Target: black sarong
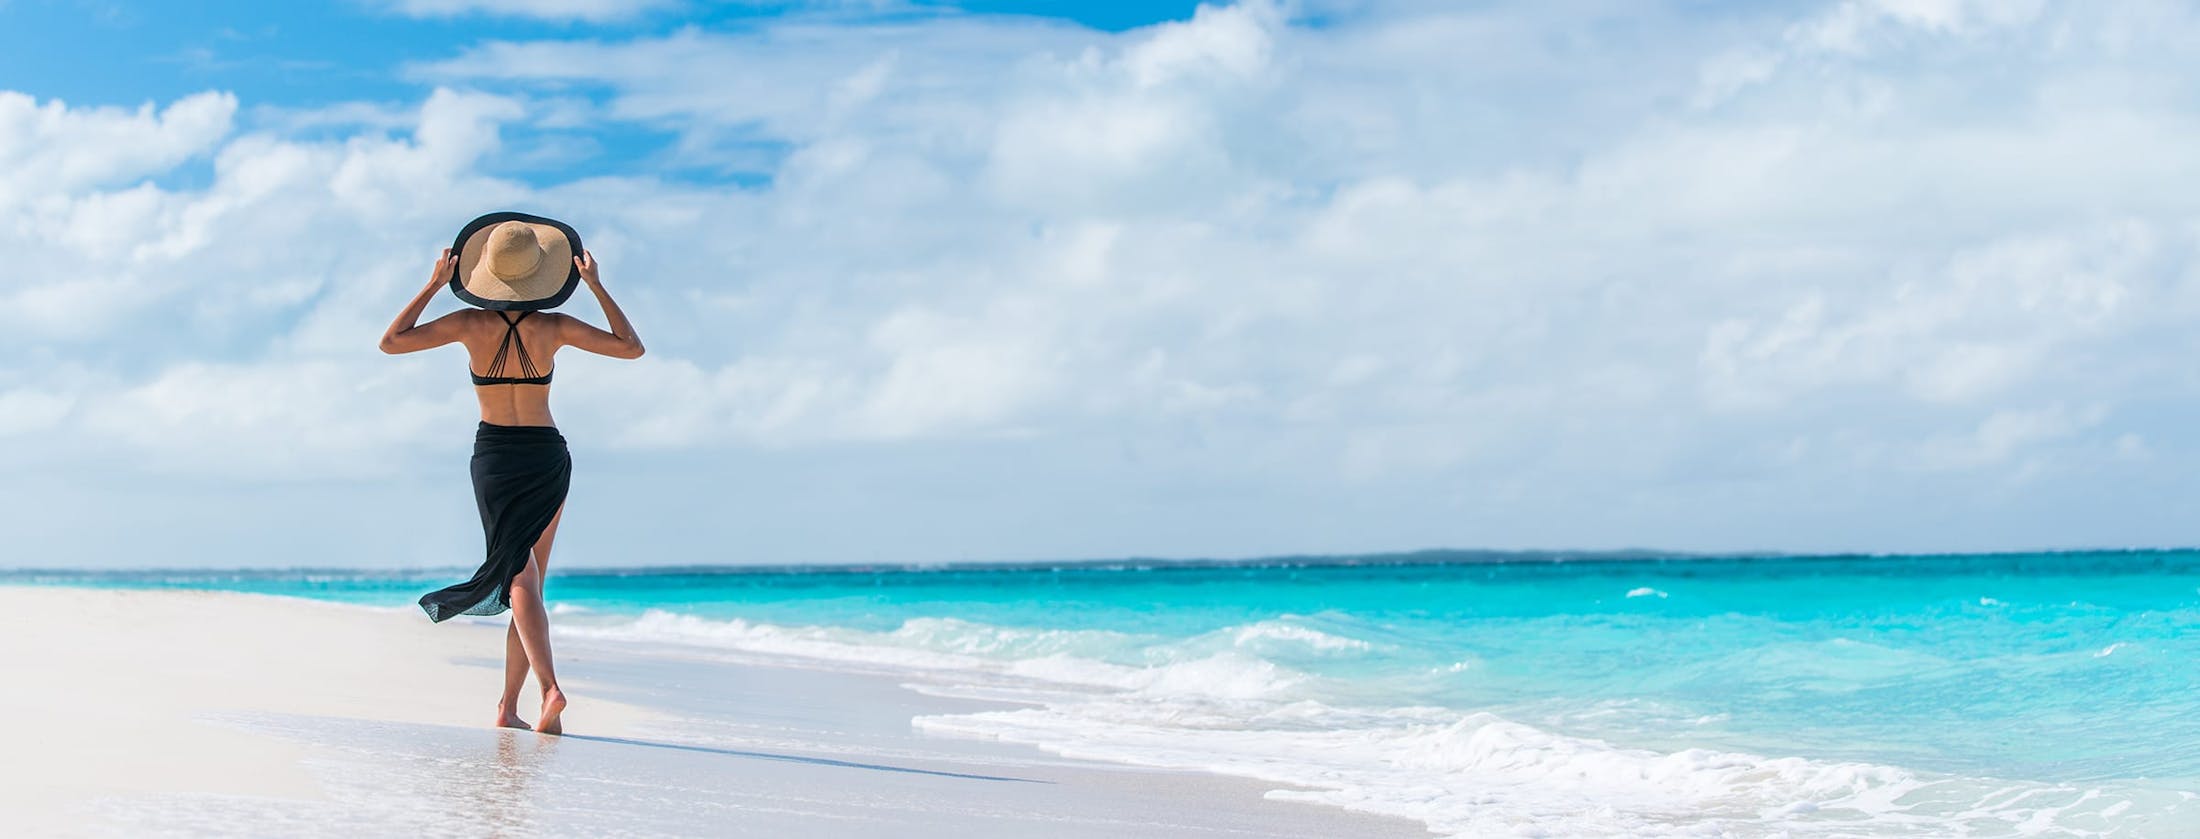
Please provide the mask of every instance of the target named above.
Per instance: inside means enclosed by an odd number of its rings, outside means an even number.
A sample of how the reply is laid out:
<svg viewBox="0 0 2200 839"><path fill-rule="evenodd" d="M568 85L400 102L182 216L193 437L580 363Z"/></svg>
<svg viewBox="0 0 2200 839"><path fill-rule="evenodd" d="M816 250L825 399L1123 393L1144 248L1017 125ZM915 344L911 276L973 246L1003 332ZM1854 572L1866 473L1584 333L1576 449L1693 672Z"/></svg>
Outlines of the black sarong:
<svg viewBox="0 0 2200 839"><path fill-rule="evenodd" d="M486 538L486 560L468 581L424 595L418 602L432 620L439 622L459 614L494 615L508 611L510 583L527 567L531 549L562 507L570 484L571 462L565 439L553 426L502 426L482 422L477 432L471 467L472 482Z"/></svg>

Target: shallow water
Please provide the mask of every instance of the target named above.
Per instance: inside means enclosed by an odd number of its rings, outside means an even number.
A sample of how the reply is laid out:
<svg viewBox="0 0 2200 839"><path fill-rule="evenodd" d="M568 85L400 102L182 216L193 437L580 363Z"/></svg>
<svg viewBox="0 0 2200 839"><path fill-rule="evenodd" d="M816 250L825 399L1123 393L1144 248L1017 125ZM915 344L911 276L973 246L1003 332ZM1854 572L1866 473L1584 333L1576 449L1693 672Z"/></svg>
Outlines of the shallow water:
<svg viewBox="0 0 2200 839"><path fill-rule="evenodd" d="M1286 561L1225 566L1026 567L1011 569L559 572L550 582L561 633L619 643L680 646L911 675L930 692L1024 702L1016 709L918 718L921 731L1025 742L1070 755L1246 775L1314 787L1296 797L1421 819L1441 831L1710 835L1778 829L1801 835L2174 835L2200 827L2200 638L2200 553L2112 552L2052 555L1659 559L1550 562L1549 556L1418 555L1325 565ZM454 574L156 572L89 575L13 573L12 581L239 590L399 606Z"/></svg>

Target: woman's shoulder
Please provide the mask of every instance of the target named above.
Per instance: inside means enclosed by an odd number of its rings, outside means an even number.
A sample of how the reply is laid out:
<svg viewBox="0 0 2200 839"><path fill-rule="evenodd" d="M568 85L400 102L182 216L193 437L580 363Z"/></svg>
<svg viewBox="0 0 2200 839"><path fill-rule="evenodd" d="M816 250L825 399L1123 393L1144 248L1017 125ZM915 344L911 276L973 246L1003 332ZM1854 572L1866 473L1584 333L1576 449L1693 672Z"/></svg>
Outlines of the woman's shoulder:
<svg viewBox="0 0 2200 839"><path fill-rule="evenodd" d="M562 313L550 311L536 311L528 320L533 321L540 321L543 329L562 336L565 327L570 323L576 322L575 318Z"/></svg>

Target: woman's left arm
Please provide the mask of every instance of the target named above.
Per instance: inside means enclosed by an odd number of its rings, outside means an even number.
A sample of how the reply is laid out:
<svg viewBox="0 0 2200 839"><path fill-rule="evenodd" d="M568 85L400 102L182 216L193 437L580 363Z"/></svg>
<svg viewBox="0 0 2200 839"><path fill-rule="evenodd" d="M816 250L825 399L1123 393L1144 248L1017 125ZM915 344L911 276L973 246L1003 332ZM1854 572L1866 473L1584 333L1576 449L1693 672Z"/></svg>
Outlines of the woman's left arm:
<svg viewBox="0 0 2200 839"><path fill-rule="evenodd" d="M590 253L585 251L573 259L582 278L591 290L605 314L611 330L607 332L570 316L558 318L561 343L593 353L619 359L636 359L644 354L645 348L632 325L601 284L598 266Z"/></svg>
<svg viewBox="0 0 2200 839"><path fill-rule="evenodd" d="M459 322L453 317L463 312L455 312L422 325L416 325L419 317L433 297L449 280L457 258L450 249L445 249L435 265L430 281L399 314L380 340L379 347L386 354L409 353L440 346L457 341L463 337Z"/></svg>

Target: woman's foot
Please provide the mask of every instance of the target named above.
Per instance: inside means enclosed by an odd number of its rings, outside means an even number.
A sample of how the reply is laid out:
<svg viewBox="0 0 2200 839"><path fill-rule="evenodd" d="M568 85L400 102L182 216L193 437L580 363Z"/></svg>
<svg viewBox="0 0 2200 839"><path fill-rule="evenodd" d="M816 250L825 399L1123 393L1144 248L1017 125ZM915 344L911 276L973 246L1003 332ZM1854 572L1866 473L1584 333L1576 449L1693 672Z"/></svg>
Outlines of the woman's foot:
<svg viewBox="0 0 2200 839"><path fill-rule="evenodd" d="M544 690L540 722L535 725L533 730L542 733L555 735L562 734L562 725L560 717L567 704L566 698L559 688L552 686Z"/></svg>
<svg viewBox="0 0 2200 839"><path fill-rule="evenodd" d="M518 717L516 712L512 710L509 704L500 702L498 706L498 713L497 726L507 728L531 729L530 724Z"/></svg>

